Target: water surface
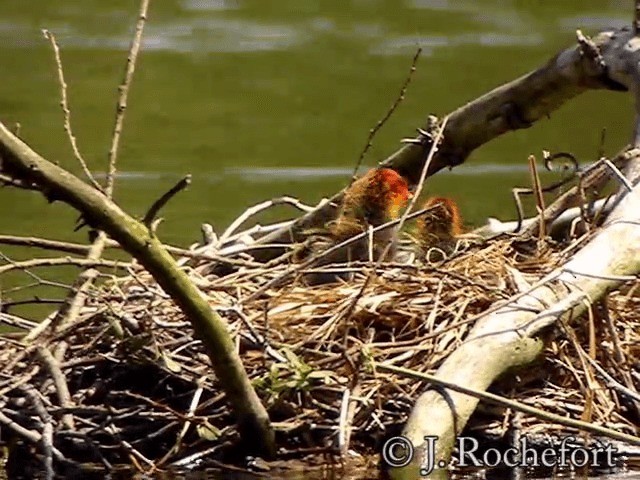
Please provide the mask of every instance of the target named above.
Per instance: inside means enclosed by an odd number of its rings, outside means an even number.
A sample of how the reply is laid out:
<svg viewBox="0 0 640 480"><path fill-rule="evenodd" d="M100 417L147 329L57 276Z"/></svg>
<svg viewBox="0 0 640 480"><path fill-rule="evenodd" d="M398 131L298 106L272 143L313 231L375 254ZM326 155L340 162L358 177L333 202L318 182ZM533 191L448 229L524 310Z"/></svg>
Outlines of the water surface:
<svg viewBox="0 0 640 480"><path fill-rule="evenodd" d="M153 200L186 173L193 173L193 185L166 208L161 234L166 241L187 244L198 238L199 225L206 220L221 229L252 203L287 193L312 204L341 187L347 180L370 129L394 101L418 45L424 50L405 101L375 140L365 164L370 167L397 149L401 138L412 135L430 113L442 115L491 88L531 70L574 41L576 27L588 33L629 21L629 2L600 0L551 2L444 0L167 0L152 3L139 66L130 96L121 150L117 200L133 215L142 215ZM3 2L0 26L0 61L4 69L0 105L0 119L9 125L20 121L22 136L45 157L79 172L63 131L57 81L50 48L39 30L46 28L56 34L61 45L75 132L82 152L93 169L104 172L115 100L138 3L121 0L112 2L60 0L56 2ZM632 104L627 96L603 91L585 94L532 129L507 135L475 152L464 167L440 174L426 185L428 193L448 194L458 199L469 224L481 223L487 216L514 217L509 188L529 184L525 161L530 152L540 155L541 149L573 151L582 160L594 159L603 126L607 128L606 152L616 152L629 136ZM84 240L85 234L71 232L75 215L65 206L48 206L35 195L4 189L0 191L1 232Z"/></svg>
<svg viewBox="0 0 640 480"><path fill-rule="evenodd" d="M364 164L371 167L398 148L400 139L412 135L431 113L441 116L490 89L534 69L575 40L575 29L590 33L630 22L631 2L620 0L567 0L556 2L505 0L165 0L152 2L142 52L130 96L120 154L116 199L131 214L141 217L152 202L186 173L193 174L193 185L165 207L159 233L163 240L185 246L199 239L200 223L210 222L220 231L250 205L274 197L291 194L310 204L344 186L366 141L368 130L383 116L396 97L418 46L424 49L405 100L376 138ZM9 125L21 123L21 136L43 156L79 173L63 130L56 73L52 53L40 30L46 27L56 35L61 46L74 128L82 152L99 179L103 179L113 122L115 101L138 6L134 0L58 0L54 2L0 0L0 64L2 68L0 120ZM598 152L602 127L607 129L605 152L612 154L622 147L630 136L633 106L629 95L590 91L532 128L507 135L474 152L466 165L438 175L426 184L427 193L449 195L458 200L468 225L481 224L488 215L508 220L515 216L510 188L529 185L526 160L530 153L540 156L542 149L573 152L581 161L592 161ZM72 232L77 215L63 204L48 205L39 195L0 188L0 234L19 234L85 242L86 231ZM17 259L32 256L33 251L0 247L0 251ZM295 213L283 207L262 222ZM0 288L14 285L17 277L4 277ZM52 286L47 296L61 293Z"/></svg>

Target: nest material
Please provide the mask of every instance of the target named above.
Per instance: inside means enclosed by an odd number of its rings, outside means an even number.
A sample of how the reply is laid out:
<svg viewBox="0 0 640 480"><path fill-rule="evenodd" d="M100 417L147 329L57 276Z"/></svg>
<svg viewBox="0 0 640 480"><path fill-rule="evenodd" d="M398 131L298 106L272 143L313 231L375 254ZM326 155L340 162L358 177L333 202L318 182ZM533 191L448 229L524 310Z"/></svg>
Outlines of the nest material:
<svg viewBox="0 0 640 480"><path fill-rule="evenodd" d="M371 265L355 266L353 282L306 287L295 279L252 299L261 287L291 267L284 261L267 269L250 263L231 272L222 272L208 260L183 259L184 268L227 322L247 371L274 422L281 459L302 458L311 454L336 453L345 427L340 420L347 390L351 400L349 449L364 455L377 452L384 438L399 431L424 385L414 380L376 371L375 363L386 363L430 373L463 341L478 316L498 300L504 300L517 293L510 266L537 280L565 260L561 249L549 246L544 252L504 237L479 245L468 245L447 261L434 265L382 264L370 280ZM5 415L25 428L40 433L48 421L54 425L54 445L66 459L109 466L132 463L141 469L192 466L206 458L208 462L238 462L238 438L226 401L202 346L184 315L142 268L133 267L129 276L105 284L90 299L79 320L49 341L55 352L65 351L64 361L58 365L45 362L37 345L28 346L0 337L0 361L4 367L0 380L0 404ZM625 400L596 374L584 357L590 352L609 374L631 388L640 388L639 376L621 376L640 355L640 299L635 282L612 294L599 314L558 328L533 376L521 374L494 387L498 393L564 415L579 418L588 410L591 420L621 431L634 433L634 419ZM468 428L499 435L505 433L512 411L493 410L474 416ZM526 416L520 426L523 435L559 428ZM59 366L72 397L68 405L60 406L60 384L53 380Z"/></svg>

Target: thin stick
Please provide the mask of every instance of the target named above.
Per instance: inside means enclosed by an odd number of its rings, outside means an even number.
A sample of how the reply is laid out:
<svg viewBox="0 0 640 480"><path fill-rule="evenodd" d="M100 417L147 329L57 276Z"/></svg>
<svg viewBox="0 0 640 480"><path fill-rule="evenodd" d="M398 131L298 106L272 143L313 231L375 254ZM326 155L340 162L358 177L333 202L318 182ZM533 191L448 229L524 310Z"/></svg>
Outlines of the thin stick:
<svg viewBox="0 0 640 480"><path fill-rule="evenodd" d="M124 78L122 83L119 88L119 97L117 103L116 114L111 146L109 152L108 159L109 163L105 191L108 197L112 198L114 186L118 151L127 104L127 100L130 87L135 69L137 58L140 48L142 35L147 18L147 14L150 0L141 0L139 14L135 32L130 48L126 65Z"/></svg>
<svg viewBox="0 0 640 480"><path fill-rule="evenodd" d="M409 205L401 218L397 230L400 231L408 218L409 214L413 209L421 193L429 167L436 152L449 118L448 114L443 120L433 141L427 158L424 165L414 194L410 201Z"/></svg>
<svg viewBox="0 0 640 480"><path fill-rule="evenodd" d="M546 224L542 218L542 214L545 210L545 207L541 184L536 164L536 159L534 155L530 155L528 158L529 167L532 180L532 189L535 196L537 211L538 215L541 219L539 227L539 239L542 240L546 235Z"/></svg>
<svg viewBox="0 0 640 480"><path fill-rule="evenodd" d="M0 323L10 326L22 329L28 330L35 327L38 323L16 316L4 312L0 312ZM4 310L12 306L7 304L11 302L9 302L0 304Z"/></svg>
<svg viewBox="0 0 640 480"><path fill-rule="evenodd" d="M60 105L62 109L64 118L64 129L67 135L74 155L81 167L85 175L95 189L103 191L102 186L96 181L78 148L76 139L71 126L71 112L68 105L67 88L61 59L60 50L55 37L50 31L43 29L42 32L44 36L50 43L52 47L57 68L58 80L60 87L61 100Z"/></svg>
<svg viewBox="0 0 640 480"><path fill-rule="evenodd" d="M232 234L245 222L254 215L274 206L286 204L291 205L307 213L315 209L315 207L311 207L303 204L297 199L289 196L284 196L277 198L262 202L249 208L235 220L232 223L222 234L218 240L218 244L220 247L229 240Z"/></svg>
<svg viewBox="0 0 640 480"><path fill-rule="evenodd" d="M396 99L382 119L380 119L374 127L370 129L365 146L360 155L355 165L350 184L356 180L357 176L357 172L361 165L367 152L371 148L373 139L382 126L386 123L404 99L407 89L411 82L414 73L416 69L417 62L422 51L422 47L419 47L414 55L410 69L406 78Z"/></svg>
<svg viewBox="0 0 640 480"><path fill-rule="evenodd" d="M388 365L381 363L376 363L375 368L379 370L402 375L407 377L425 381L483 400L491 404L507 407L513 410L528 414L540 419L584 431L629 443L632 445L640 445L640 437L620 432L604 427L554 414L498 395L469 388L445 381L435 376L405 368Z"/></svg>
<svg viewBox="0 0 640 480"><path fill-rule="evenodd" d="M615 389L624 395L638 403L640 406L640 394L623 385L606 372L603 367L598 364L595 360L587 356L586 359L604 379L608 382L609 386Z"/></svg>
<svg viewBox="0 0 640 480"><path fill-rule="evenodd" d="M53 380L59 403L62 408L68 408L73 406L73 403L67 383L66 379L61 369L58 361L52 355L48 348L42 346L38 348L38 354L42 362L47 368ZM75 430L74 422L72 414L68 413L62 416L62 423L70 430Z"/></svg>
<svg viewBox="0 0 640 480"><path fill-rule="evenodd" d="M162 466L173 454L178 453L184 437L191 425L194 414L200 402L201 397L204 390L204 383L207 377L202 377L197 382L197 387L192 399L187 415L187 419L185 420L182 428L178 435L174 445L156 464L155 467L158 468Z"/></svg>
<svg viewBox="0 0 640 480"><path fill-rule="evenodd" d="M633 191L633 186L623 173L608 159L604 158L602 160L604 163L611 171L614 175L627 190L629 192Z"/></svg>
<svg viewBox="0 0 640 480"><path fill-rule="evenodd" d="M142 222L149 228L150 228L155 218L159 212L175 195L189 186L191 182L191 174L188 174L183 178L153 203L144 217Z"/></svg>
<svg viewBox="0 0 640 480"><path fill-rule="evenodd" d="M6 265L0 266L0 274L15 270L22 270L36 267L55 266L69 266L92 267L102 266L125 269L131 267L132 264L125 262L100 259L94 260L83 258L58 257L60 258L42 258L10 263Z"/></svg>
<svg viewBox="0 0 640 480"><path fill-rule="evenodd" d="M76 243L65 242L34 237L25 237L9 235L0 235L0 244L32 247L45 249L80 255L89 253L93 245L87 245ZM188 250L170 245L163 244L164 248L169 252L177 256L220 262L242 266L265 266L261 263L239 260L224 257L218 254L213 254L196 251ZM122 248L115 240L108 239L105 243L105 248L116 249ZM229 253L231 256L234 252Z"/></svg>
<svg viewBox="0 0 640 480"><path fill-rule="evenodd" d="M44 456L43 460L46 480L54 480L53 461L53 432L52 417L46 409L43 403L39 392L32 386L30 385L22 390L31 401L36 412L40 418L42 427L41 444L41 448Z"/></svg>
<svg viewBox="0 0 640 480"><path fill-rule="evenodd" d="M0 244L33 247L58 251L74 254L84 254L89 250L90 246L86 245L38 238L36 237L25 237L10 235L0 235Z"/></svg>
<svg viewBox="0 0 640 480"><path fill-rule="evenodd" d="M348 447L347 436L347 430L349 427L347 424L347 419L350 401L350 395L351 393L349 388L346 388L343 393L341 404L339 419L338 432L338 447L342 458L346 458L346 455Z"/></svg>

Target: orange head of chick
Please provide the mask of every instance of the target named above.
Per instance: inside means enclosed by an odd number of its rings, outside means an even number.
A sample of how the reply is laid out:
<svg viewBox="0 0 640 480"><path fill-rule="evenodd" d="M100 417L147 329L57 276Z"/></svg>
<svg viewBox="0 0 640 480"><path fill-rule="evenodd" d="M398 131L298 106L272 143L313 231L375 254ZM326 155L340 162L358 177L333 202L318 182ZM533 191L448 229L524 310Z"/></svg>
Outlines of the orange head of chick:
<svg viewBox="0 0 640 480"><path fill-rule="evenodd" d="M310 252L320 252L332 244L336 244L367 231L369 227L377 227L398 217L401 209L411 196L406 180L393 170L385 168L371 170L355 182L345 191L338 218L328 224L328 236L311 242ZM355 261L378 260L384 255L387 260L395 257L396 228L389 228L376 232L373 236L352 241L349 245L321 258L315 266L347 263ZM352 273L327 273L322 272L305 274L304 279L308 285L312 285L333 282L339 279L347 280L351 278Z"/></svg>
<svg viewBox="0 0 640 480"><path fill-rule="evenodd" d="M444 197L431 197L424 203L423 209L430 209L417 220L417 236L422 248L427 249L431 247L454 241L463 231L461 216L457 204L452 199Z"/></svg>
<svg viewBox="0 0 640 480"><path fill-rule="evenodd" d="M352 184L345 192L340 214L333 227L333 234L338 237L347 237L365 231L368 225L378 226L398 217L401 209L406 205L407 201L411 196L407 182L403 177L393 170L388 168L373 169Z"/></svg>

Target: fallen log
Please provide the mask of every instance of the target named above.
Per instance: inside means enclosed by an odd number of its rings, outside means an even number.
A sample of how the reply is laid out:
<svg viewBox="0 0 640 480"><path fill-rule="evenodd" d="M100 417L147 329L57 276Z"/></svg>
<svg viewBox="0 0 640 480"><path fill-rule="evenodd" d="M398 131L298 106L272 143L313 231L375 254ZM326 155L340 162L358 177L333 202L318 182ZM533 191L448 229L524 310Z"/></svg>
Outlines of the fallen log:
<svg viewBox="0 0 640 480"><path fill-rule="evenodd" d="M640 272L640 186L635 186L632 192L625 194L599 233L568 262L542 279L538 283L477 321L464 343L445 360L434 376L449 382L484 391L501 375L511 368L531 363L542 351L543 345L537 337L542 330L561 320L569 321L578 317L589 308L591 304L612 289ZM456 435L460 434L478 403L477 398L449 390L442 391L428 390L418 398L402 433L414 444L416 453L423 450L425 436L438 436L435 458L448 464ZM413 463L403 469L392 469L391 474L394 479L413 479L427 459L418 455ZM640 150L635 150L629 173L635 178L640 170Z"/></svg>
<svg viewBox="0 0 640 480"><path fill-rule="evenodd" d="M461 165L476 148L507 132L530 127L537 121L546 118L555 110L571 99L590 89L606 89L616 91L627 91L627 85L609 75L608 67L597 54L598 48L606 48L617 36L628 36L629 28L613 32L604 32L592 40L585 39L579 31L577 44L562 51L548 61L545 65L470 102L449 114L442 141L427 170L426 177L430 177L446 167ZM305 230L322 225L334 218L343 194L339 192L314 210L300 217L292 224L258 239L261 244L295 242L303 240ZM400 173L413 185L417 183L432 145L428 132L421 130L415 141L404 146L380 163L381 166L392 168ZM282 248L275 247L256 251L254 257L262 262L285 253Z"/></svg>

